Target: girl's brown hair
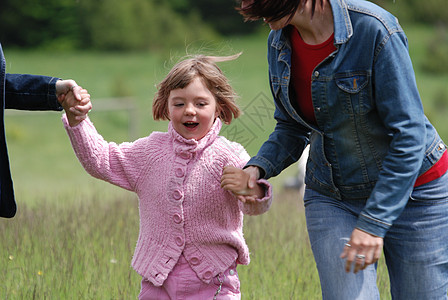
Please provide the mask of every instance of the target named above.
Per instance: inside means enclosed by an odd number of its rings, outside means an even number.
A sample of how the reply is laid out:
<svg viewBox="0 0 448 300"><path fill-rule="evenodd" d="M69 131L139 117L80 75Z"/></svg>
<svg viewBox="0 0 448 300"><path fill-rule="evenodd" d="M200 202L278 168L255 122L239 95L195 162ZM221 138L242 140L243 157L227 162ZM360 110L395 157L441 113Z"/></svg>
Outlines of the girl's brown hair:
<svg viewBox="0 0 448 300"><path fill-rule="evenodd" d="M200 77L204 83L216 99L219 118L226 124L230 124L233 118L240 116L241 112L236 103L237 95L231 86L228 80L221 70L216 64L218 62L234 60L242 54L240 53L230 56L215 56L195 55L181 61L174 66L162 82L157 85L157 91L154 97L152 111L153 109L153 116L155 120L169 120L168 99L171 91L180 88L184 88L190 84L196 77Z"/></svg>

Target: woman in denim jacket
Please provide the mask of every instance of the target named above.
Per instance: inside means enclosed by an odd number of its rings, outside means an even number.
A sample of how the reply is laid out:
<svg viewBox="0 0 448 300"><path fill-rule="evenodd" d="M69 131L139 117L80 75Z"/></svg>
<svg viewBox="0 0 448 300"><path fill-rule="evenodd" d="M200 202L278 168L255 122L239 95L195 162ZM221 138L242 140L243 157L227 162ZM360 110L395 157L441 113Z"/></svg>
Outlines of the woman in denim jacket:
<svg viewBox="0 0 448 300"><path fill-rule="evenodd" d="M368 1L346 0L242 0L240 12L248 20L263 18L272 30L268 39L268 56L270 85L275 103L276 128L256 155L248 162L246 170L253 180L277 175L288 166L297 161L306 145L311 144L305 180L306 188L304 199L308 233L319 273L323 299L379 299L376 283L376 268L379 257L384 250L391 283L391 292L394 299L446 299L448 286L448 160L446 146L424 114L407 45L407 38L395 17Z"/></svg>

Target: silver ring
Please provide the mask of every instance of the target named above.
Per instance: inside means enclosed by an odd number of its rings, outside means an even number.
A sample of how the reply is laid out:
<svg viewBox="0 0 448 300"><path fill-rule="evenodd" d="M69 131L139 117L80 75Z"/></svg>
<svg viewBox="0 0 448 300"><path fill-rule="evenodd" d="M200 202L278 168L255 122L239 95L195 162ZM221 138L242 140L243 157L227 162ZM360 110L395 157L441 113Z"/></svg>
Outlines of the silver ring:
<svg viewBox="0 0 448 300"><path fill-rule="evenodd" d="M77 85L73 86L69 89L72 91L75 90L73 89L79 86Z"/></svg>
<svg viewBox="0 0 448 300"><path fill-rule="evenodd" d="M358 255L357 253L356 258L361 259L365 259L365 255L359 254Z"/></svg>
<svg viewBox="0 0 448 300"><path fill-rule="evenodd" d="M345 243L345 246L350 247L351 247L351 244L347 243Z"/></svg>

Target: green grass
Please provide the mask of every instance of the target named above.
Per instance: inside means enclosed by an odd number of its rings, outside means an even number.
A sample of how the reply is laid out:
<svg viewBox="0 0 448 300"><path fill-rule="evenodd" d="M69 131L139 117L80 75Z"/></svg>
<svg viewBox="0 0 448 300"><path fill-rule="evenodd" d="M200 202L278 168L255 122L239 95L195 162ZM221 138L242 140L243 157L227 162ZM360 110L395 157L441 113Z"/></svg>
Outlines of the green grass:
<svg viewBox="0 0 448 300"><path fill-rule="evenodd" d="M2 242L0 262L0 282L0 298L5 299L135 299L138 286L138 276L130 267L130 260L137 236L138 224L138 211L135 198L131 197L105 200L99 196L87 203L78 198L83 204L73 205L49 203L42 198L38 207L31 208L22 203L20 212L14 220L0 220L0 238Z"/></svg>
<svg viewBox="0 0 448 300"><path fill-rule="evenodd" d="M82 169L73 152L57 112L36 112L17 115L7 110L5 120L9 151L19 211L13 220L0 219L0 299L135 299L139 289L139 276L129 267L138 232L138 213L135 195L92 178ZM94 108L91 117L100 133L108 140L118 142L131 140L136 136L144 136L155 130L165 131L168 123L152 121L151 105L156 83L161 80L172 65L171 56L175 61L184 53L175 52L162 55L150 53L50 53L13 50L3 45L6 56L8 72L42 74L75 79L91 93ZM242 285L243 299L320 299L319 282L304 223L303 207L297 193L282 191L281 185L284 178L295 173L293 165L272 181L275 187L275 201L271 210L265 215L245 218L245 235L251 251L251 265L238 267ZM235 38L223 45L198 45L202 50L223 48L222 55L244 51L239 60L220 64L241 97L239 103L246 113L222 132L229 138L241 142L253 156L274 127L274 122L267 114L272 113L272 104L267 80L266 47L265 35L251 38ZM409 37L411 54L416 70L417 78L426 112L444 138L448 141L448 128L445 121L448 86L448 75L434 75L421 72L420 67L425 51L424 44L432 38L432 28L410 27L405 29ZM110 105L106 98L132 96L136 108L132 115L126 110L108 112L94 109ZM378 280L382 299L389 299L387 273L381 259ZM128 127L131 121L137 124L137 130L130 133Z"/></svg>
<svg viewBox="0 0 448 300"><path fill-rule="evenodd" d="M38 199L41 205L30 207L22 202L20 212L13 220L0 219L0 238L2 242L0 260L0 298L5 299L135 299L139 291L140 276L129 267L138 232L138 215L137 200L131 193L118 198L113 196L105 198L101 193L93 196L87 201L81 197L73 196L74 203L66 204L62 198L60 203L48 202L44 199ZM283 191L279 189L275 196L275 203L269 212L261 216L245 217L245 237L251 252L251 262L249 266L238 266L241 283L242 299L320 299L320 285L305 227L303 205L297 191ZM388 299L388 278L382 261L380 262L378 283L381 289L382 299Z"/></svg>

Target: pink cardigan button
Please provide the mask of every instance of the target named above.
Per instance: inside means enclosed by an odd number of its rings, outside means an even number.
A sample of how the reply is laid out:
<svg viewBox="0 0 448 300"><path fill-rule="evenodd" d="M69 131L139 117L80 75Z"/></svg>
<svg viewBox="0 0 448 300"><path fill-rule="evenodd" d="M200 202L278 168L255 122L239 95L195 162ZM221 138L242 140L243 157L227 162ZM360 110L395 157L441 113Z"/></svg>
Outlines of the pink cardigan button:
<svg viewBox="0 0 448 300"><path fill-rule="evenodd" d="M181 237L177 237L176 236L175 241L178 246L182 246L184 243L183 239Z"/></svg>
<svg viewBox="0 0 448 300"><path fill-rule="evenodd" d="M178 190L175 190L173 193L173 198L176 200L180 200L183 196L182 192Z"/></svg>
<svg viewBox="0 0 448 300"><path fill-rule="evenodd" d="M212 272L210 271L208 271L204 273L203 278L206 280L210 280L212 277Z"/></svg>
<svg viewBox="0 0 448 300"><path fill-rule="evenodd" d="M199 258L195 257L193 257L192 259L191 257L190 263L195 266L200 264L200 262Z"/></svg>
<svg viewBox="0 0 448 300"><path fill-rule="evenodd" d="M183 177L184 175L184 170L180 168L177 168L175 171L176 178L177 177Z"/></svg>
<svg viewBox="0 0 448 300"><path fill-rule="evenodd" d="M182 222L182 218L180 214L174 214L173 217L174 222L178 224Z"/></svg>
<svg viewBox="0 0 448 300"><path fill-rule="evenodd" d="M180 152L179 155L182 159L190 159L192 155L190 154L192 153L186 152Z"/></svg>

